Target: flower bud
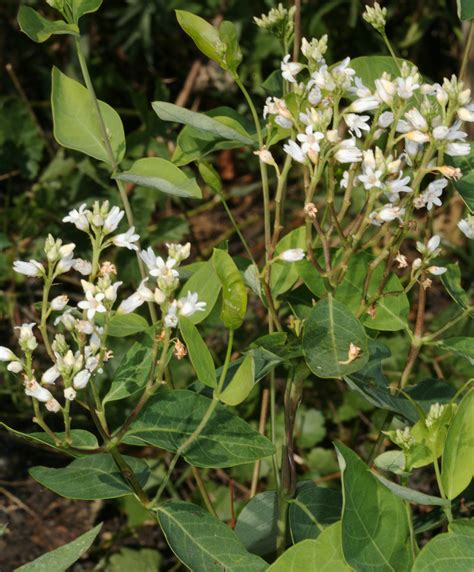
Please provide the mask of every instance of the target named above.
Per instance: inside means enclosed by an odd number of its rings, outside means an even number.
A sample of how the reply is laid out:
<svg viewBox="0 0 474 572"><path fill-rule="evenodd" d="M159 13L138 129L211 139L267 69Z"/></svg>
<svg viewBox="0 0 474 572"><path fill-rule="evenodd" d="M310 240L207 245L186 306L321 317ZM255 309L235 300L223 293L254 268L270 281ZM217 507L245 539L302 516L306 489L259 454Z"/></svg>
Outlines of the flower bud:
<svg viewBox="0 0 474 572"><path fill-rule="evenodd" d="M0 346L0 361L3 362L9 362L14 360L17 359L15 355L9 348L2 346Z"/></svg>
<svg viewBox="0 0 474 572"><path fill-rule="evenodd" d="M86 387L90 379L91 375L91 373L85 369L83 369L73 377L73 384L74 388L78 390Z"/></svg>
<svg viewBox="0 0 474 572"><path fill-rule="evenodd" d="M64 396L66 400L72 401L76 398L77 392L71 387L69 387L64 389Z"/></svg>
<svg viewBox="0 0 474 572"><path fill-rule="evenodd" d="M44 372L41 379L42 383L47 384L54 384L56 380L60 375L60 373L56 365L54 365Z"/></svg>
<svg viewBox="0 0 474 572"><path fill-rule="evenodd" d="M19 373L23 370L23 366L22 362L18 361L14 360L16 361L11 361L7 366L7 370L12 372L13 373Z"/></svg>
<svg viewBox="0 0 474 572"><path fill-rule="evenodd" d="M68 303L69 299L67 295L61 295L56 297L51 301L50 306L51 304L51 309L55 311L59 311L63 310Z"/></svg>
<svg viewBox="0 0 474 572"><path fill-rule="evenodd" d="M305 252L303 249L299 248L295 248L293 249L289 249L280 254L279 258L284 261L287 262L294 262L302 260L305 258Z"/></svg>

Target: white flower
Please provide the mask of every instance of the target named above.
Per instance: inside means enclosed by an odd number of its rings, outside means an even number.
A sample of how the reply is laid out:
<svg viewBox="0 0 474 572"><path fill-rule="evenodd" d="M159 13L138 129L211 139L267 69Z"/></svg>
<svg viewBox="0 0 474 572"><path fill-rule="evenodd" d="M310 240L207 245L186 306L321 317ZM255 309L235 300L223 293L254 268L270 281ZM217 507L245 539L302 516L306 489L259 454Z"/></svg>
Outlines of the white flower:
<svg viewBox="0 0 474 572"><path fill-rule="evenodd" d="M41 402L46 402L54 398L53 397L49 390L41 386L36 380L32 379L24 381L25 394L30 397L34 398Z"/></svg>
<svg viewBox="0 0 474 572"><path fill-rule="evenodd" d="M398 178L386 182L386 194L390 202L395 202L399 200L399 192L409 193L413 192L412 188L407 184L411 181L409 176L403 177L403 173L400 171Z"/></svg>
<svg viewBox="0 0 474 572"><path fill-rule="evenodd" d="M356 140L353 138L344 140L339 144L339 147L335 155L336 160L341 163L351 163L358 162L362 160L362 153L356 144Z"/></svg>
<svg viewBox="0 0 474 572"><path fill-rule="evenodd" d="M458 109L457 114L460 120L469 122L473 122L474 120L474 104L472 103L471 103Z"/></svg>
<svg viewBox="0 0 474 572"><path fill-rule="evenodd" d="M358 77L358 76L354 78L354 83L355 85L349 89L350 92L355 94L356 95L360 98L361 98L373 95L372 94L369 88L366 87L363 83L360 77Z"/></svg>
<svg viewBox="0 0 474 572"><path fill-rule="evenodd" d="M380 101L374 96L368 96L357 99L353 102L348 109L348 110L356 113L360 113L375 109L379 107Z"/></svg>
<svg viewBox="0 0 474 572"><path fill-rule="evenodd" d="M166 298L166 296L164 292L158 288L155 288L153 295L155 302L159 305L163 304L165 302Z"/></svg>
<svg viewBox="0 0 474 572"><path fill-rule="evenodd" d="M58 324L62 323L67 330L70 331L75 327L76 323L76 319L72 313L72 309L68 309L61 315L56 318L54 322L54 325L58 325Z"/></svg>
<svg viewBox="0 0 474 572"><path fill-rule="evenodd" d="M123 211L116 206L114 206L109 212L106 217L104 223L103 228L105 233L108 234L116 230L120 222L124 215L124 211Z"/></svg>
<svg viewBox="0 0 474 572"><path fill-rule="evenodd" d="M169 257L175 260L179 263L188 258L190 254L191 249L191 245L189 242L183 245L174 243L166 243L168 250ZM265 162L267 161L262 161Z"/></svg>
<svg viewBox="0 0 474 572"><path fill-rule="evenodd" d="M349 113L344 115L344 120L350 130L355 133L356 137L362 137L362 131L368 131L371 129L367 123L370 118L370 115L363 115L361 116L353 113Z"/></svg>
<svg viewBox="0 0 474 572"><path fill-rule="evenodd" d="M442 178L434 181L429 184L427 189L421 194L421 198L426 206L427 210L431 210L434 205L439 206L443 205L440 199L443 192L443 189L447 186L448 182L446 179Z"/></svg>
<svg viewBox="0 0 474 572"><path fill-rule="evenodd" d="M254 155L258 156L261 162L262 162L268 165L272 165L272 166L276 165L274 158L271 152L264 146L262 148L257 151L254 151Z"/></svg>
<svg viewBox="0 0 474 572"><path fill-rule="evenodd" d="M146 279L141 282L141 283L137 291L127 298L122 301L118 309L118 312L125 314L131 313L132 312L146 301L154 301L154 295L152 291L145 286Z"/></svg>
<svg viewBox="0 0 474 572"><path fill-rule="evenodd" d="M112 302L115 302L117 295L118 288L124 283L120 281L117 281L109 286L105 291L104 293L105 295L105 299Z"/></svg>
<svg viewBox="0 0 474 572"><path fill-rule="evenodd" d="M465 156L471 154L471 148L469 143L464 143L459 142L455 143L449 143L446 149L446 153L451 156Z"/></svg>
<svg viewBox="0 0 474 572"><path fill-rule="evenodd" d="M15 354L8 348L3 346L0 346L0 362L9 362L17 359Z"/></svg>
<svg viewBox="0 0 474 572"><path fill-rule="evenodd" d="M74 376L73 381L73 385L75 389L79 390L85 388L90 380L91 374L88 370L84 369L83 369Z"/></svg>
<svg viewBox="0 0 474 572"><path fill-rule="evenodd" d="M290 62L290 54L287 54L284 58L281 64L282 77L286 80L291 83L296 83L296 75L302 70L304 66L300 63L294 62Z"/></svg>
<svg viewBox="0 0 474 572"><path fill-rule="evenodd" d="M105 294L101 292L95 294L90 290L85 291L86 299L78 303L78 307L84 310L87 310L87 317L89 321L93 320L96 312L101 313L106 313L106 308L103 303L104 297L105 299Z"/></svg>
<svg viewBox="0 0 474 572"><path fill-rule="evenodd" d="M283 150L291 157L296 161L302 163L306 162L306 155L300 146L295 141L291 140L283 146Z"/></svg>
<svg viewBox="0 0 474 572"><path fill-rule="evenodd" d="M92 266L91 262L81 259L76 259L73 264L73 268L81 274L85 276L91 274L92 270Z"/></svg>
<svg viewBox="0 0 474 572"><path fill-rule="evenodd" d="M447 126L441 125L434 128L432 133L435 140L442 140L446 139L449 133L449 129Z"/></svg>
<svg viewBox="0 0 474 572"><path fill-rule="evenodd" d="M301 50L304 56L308 59L312 59L318 62L322 60L325 53L326 53L327 49L328 36L325 34L319 39L313 38L310 43L303 37L302 40Z"/></svg>
<svg viewBox="0 0 474 572"><path fill-rule="evenodd" d="M64 396L66 400L72 401L76 398L77 394L77 392L71 387L64 389Z"/></svg>
<svg viewBox="0 0 474 572"><path fill-rule="evenodd" d="M410 99L414 94L414 93L420 86L416 77L410 76L404 78L400 77L396 78L397 88L397 92L399 96L403 99Z"/></svg>
<svg viewBox="0 0 474 572"><path fill-rule="evenodd" d="M369 189L377 188L382 189L384 185L381 180L382 174L382 170L375 170L370 167L364 168L364 174L358 176L359 181L363 183L366 190L371 190Z"/></svg>
<svg viewBox="0 0 474 572"><path fill-rule="evenodd" d="M69 299L67 295L61 295L56 297L51 301L50 306L51 304L51 309L55 311L59 311L63 310L68 303Z"/></svg>
<svg viewBox="0 0 474 572"><path fill-rule="evenodd" d="M405 213L405 209L400 207L391 205L392 204L388 204L378 212L378 219L384 222L390 222L398 218L401 222L401 218Z"/></svg>
<svg viewBox="0 0 474 572"><path fill-rule="evenodd" d="M474 239L474 217L473 215L469 215L464 219L460 220L457 226L466 237L470 239Z"/></svg>
<svg viewBox="0 0 474 572"><path fill-rule="evenodd" d="M28 262L18 260L14 262L13 267L14 271L21 274L32 277L36 277L44 275L44 267L41 263L32 259Z"/></svg>
<svg viewBox="0 0 474 572"><path fill-rule="evenodd" d="M164 319L164 323L166 327L171 328L176 327L178 323L177 310L177 303L175 299L170 305Z"/></svg>
<svg viewBox="0 0 474 572"><path fill-rule="evenodd" d="M60 375L60 373L56 365L54 365L44 372L41 379L42 383L54 385L55 381L57 380Z"/></svg>
<svg viewBox="0 0 474 572"><path fill-rule="evenodd" d="M394 83L390 80L388 76L384 73L382 77L375 80L376 95L379 100L385 104L390 105L393 103L393 99L396 92L396 87Z"/></svg>
<svg viewBox="0 0 474 572"><path fill-rule="evenodd" d="M426 246L426 252L430 254L434 255L437 250L439 246L441 241L441 237L438 235L433 235L429 240Z"/></svg>
<svg viewBox="0 0 474 572"><path fill-rule="evenodd" d="M126 233L118 234L112 238L112 242L115 246L119 247L123 247L128 249L138 251L138 247L135 242L139 241L140 237L139 235L135 233L135 227L132 225Z"/></svg>
<svg viewBox="0 0 474 572"><path fill-rule="evenodd" d="M340 181L340 187L346 189L348 185L349 181L349 173L348 171L344 171L342 177Z"/></svg>
<svg viewBox="0 0 474 572"><path fill-rule="evenodd" d="M78 320L76 324L75 325L77 332L82 334L91 335L93 332L94 328L92 323L86 320Z"/></svg>
<svg viewBox="0 0 474 572"><path fill-rule="evenodd" d="M379 117L378 121L378 125L383 128L387 128L388 127L393 123L394 117L393 113L389 111L387 111L382 113Z"/></svg>
<svg viewBox="0 0 474 572"><path fill-rule="evenodd" d="M198 302L198 293L192 293L188 291L187 296L178 300L177 305L178 310L180 315L188 317L199 311L205 311L207 305L206 302Z"/></svg>
<svg viewBox="0 0 474 572"><path fill-rule="evenodd" d="M91 211L86 210L86 204L82 204L78 210L74 209L70 211L68 215L62 219L64 223L65 222L69 222L75 225L79 230L86 231L89 229L89 222L87 216Z"/></svg>
<svg viewBox="0 0 474 572"><path fill-rule="evenodd" d="M24 351L33 351L38 345L35 337L33 333L33 329L36 324L34 323L25 323L20 326L15 328L20 330L19 341L20 345Z"/></svg>
<svg viewBox="0 0 474 572"><path fill-rule="evenodd" d="M279 258L282 260L286 262L294 262L302 260L305 258L305 251L301 248L292 248L294 249L290 249L286 250L280 254Z"/></svg>
<svg viewBox="0 0 474 572"><path fill-rule="evenodd" d="M432 274L437 276L440 275L444 274L447 270L447 268L443 267L435 266L431 266L426 270Z"/></svg>
<svg viewBox="0 0 474 572"><path fill-rule="evenodd" d="M428 125L424 116L415 108L413 108L405 114L405 116L414 129L425 132L428 128Z"/></svg>
<svg viewBox="0 0 474 572"><path fill-rule="evenodd" d="M15 373L19 373L23 370L23 366L22 362L18 361L11 361L7 366L7 370L12 372Z"/></svg>
<svg viewBox="0 0 474 572"><path fill-rule="evenodd" d="M55 274L58 275L67 272L74 266L76 261L73 258L73 254L71 251L71 253L64 257L60 259L56 267Z"/></svg>
<svg viewBox="0 0 474 572"><path fill-rule="evenodd" d="M174 277L178 277L179 275L178 271L174 270L174 266L177 264L176 260L172 258L168 258L166 262L164 261L162 257L155 255L151 247L150 247L145 251L140 252L140 256L145 263L149 270L150 275L157 277L164 275L171 275Z"/></svg>
<svg viewBox="0 0 474 572"><path fill-rule="evenodd" d="M53 398L49 399L51 400L46 401L45 406L48 411L56 413L60 411L61 410L61 406L57 400Z"/></svg>

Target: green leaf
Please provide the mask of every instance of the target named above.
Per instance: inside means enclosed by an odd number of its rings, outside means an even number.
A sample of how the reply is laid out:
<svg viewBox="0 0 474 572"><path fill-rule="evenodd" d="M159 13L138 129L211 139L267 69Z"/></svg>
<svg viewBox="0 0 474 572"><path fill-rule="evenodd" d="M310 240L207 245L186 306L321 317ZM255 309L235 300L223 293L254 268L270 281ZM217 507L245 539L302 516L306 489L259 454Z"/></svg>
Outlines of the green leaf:
<svg viewBox="0 0 474 572"><path fill-rule="evenodd" d="M409 530L405 504L382 485L355 453L340 443L336 447L342 474L344 502L342 520L342 541L345 561L356 570L369 570L401 572L411 570L412 558L409 542Z"/></svg>
<svg viewBox="0 0 474 572"><path fill-rule="evenodd" d="M325 420L324 416L321 411L312 408L308 409L300 407L297 412L295 424L295 438L299 447L307 448L311 448L322 441L326 435Z"/></svg>
<svg viewBox="0 0 474 572"><path fill-rule="evenodd" d="M179 24L186 34L190 36L199 50L208 57L221 65L224 61L225 46L220 38L218 30L201 17L183 10L176 10L176 16Z"/></svg>
<svg viewBox="0 0 474 572"><path fill-rule="evenodd" d="M31 7L22 5L19 10L18 17L18 21L21 31L27 35L32 40L38 43L42 43L49 39L51 35L58 34L70 34L75 36L79 36L79 28L74 24L69 24L62 20L50 21L42 16Z"/></svg>
<svg viewBox="0 0 474 572"><path fill-rule="evenodd" d="M277 524L278 520L278 501L276 493L272 491L267 491L258 494L249 501L242 510L238 517L235 528L235 533L248 551L259 556L265 556L274 553L276 549L276 543L278 528Z"/></svg>
<svg viewBox="0 0 474 572"><path fill-rule="evenodd" d="M225 570L229 572L263 572L267 567L266 562L259 557L247 552L235 533L230 528L201 508L195 505L181 501L168 501L157 507L158 519L167 541L174 553L188 569L203 572L221 571Z"/></svg>
<svg viewBox="0 0 474 572"><path fill-rule="evenodd" d="M109 326L109 335L113 337L125 337L146 331L150 326L144 317L134 313L128 314L116 314L110 319Z"/></svg>
<svg viewBox="0 0 474 572"><path fill-rule="evenodd" d="M474 18L474 2L471 0L457 0L458 16L463 21L468 20Z"/></svg>
<svg viewBox="0 0 474 572"><path fill-rule="evenodd" d="M65 147L79 151L107 163L113 168L100 128L100 124L88 90L81 84L65 75L57 68L53 66L52 75L52 96L51 96L55 138L59 144ZM114 160L117 164L123 159L125 152L125 138L123 126L120 117L114 109L104 102L99 101L99 106L108 134Z"/></svg>
<svg viewBox="0 0 474 572"><path fill-rule="evenodd" d="M123 441L128 444L141 446L148 444L173 452L191 435L201 421L211 402L208 398L187 390L161 390L151 398L132 424ZM242 419L228 411L225 407L218 405L205 428L183 454L184 459L190 464L200 467L228 467L255 461L273 454L273 445L267 438L261 435Z"/></svg>
<svg viewBox="0 0 474 572"><path fill-rule="evenodd" d="M356 75L361 78L363 84L373 90L375 86L375 80L380 78L384 72L389 73L392 77L396 77L400 76L399 68L394 60L391 56L361 56L351 60L350 67L356 71ZM399 65L402 65L405 60L398 58Z"/></svg>
<svg viewBox="0 0 474 572"><path fill-rule="evenodd" d="M225 140L235 140L246 145L254 145L255 141L242 129L237 130L233 125L237 124L234 119L231 126L224 122L227 118L223 117L219 120L204 114L191 111L179 106L166 102L157 101L152 103L152 107L160 119L177 123L188 125Z"/></svg>
<svg viewBox="0 0 474 572"><path fill-rule="evenodd" d="M222 249L214 249L212 260L215 271L222 285L222 307L220 316L222 321L227 328L233 330L238 329L242 324L245 316L247 305L247 292L244 281L235 263L230 255Z"/></svg>
<svg viewBox="0 0 474 572"><path fill-rule="evenodd" d="M442 282L448 293L451 297L461 308L466 309L469 307L469 300L467 294L461 285L461 274L458 262L456 263L447 265L447 270L441 277Z"/></svg>
<svg viewBox="0 0 474 572"><path fill-rule="evenodd" d="M464 397L461 402L449 427L448 432L444 446L442 461L442 473L441 478L445 493L448 499L453 499L459 495L470 483L474 475L474 389L471 389Z"/></svg>
<svg viewBox="0 0 474 572"><path fill-rule="evenodd" d="M219 35L221 40L225 47L223 59L221 66L225 69L229 70L234 77L237 77L237 69L242 60L242 53L239 45L237 29L233 23L229 21L223 21L219 28Z"/></svg>
<svg viewBox="0 0 474 572"><path fill-rule="evenodd" d="M88 500L117 498L133 493L128 485L123 479L110 454L102 453L76 459L65 468L51 468L40 466L30 468L30 475L43 486L66 498ZM144 486L149 476L149 469L144 460L133 457L123 456L123 457L135 474L141 486Z"/></svg>
<svg viewBox="0 0 474 572"><path fill-rule="evenodd" d="M421 551L415 561L413 572L467 572L474 569L474 524L472 520L458 520L449 524L449 532L438 535L426 544Z"/></svg>
<svg viewBox="0 0 474 572"><path fill-rule="evenodd" d="M344 572L348 572L352 570L345 561L342 549L341 536L341 522L337 522L328 527L320 534L316 540L307 539L300 542L290 548L279 557L267 570L267 572ZM360 568L356 570L364 570Z"/></svg>
<svg viewBox="0 0 474 572"><path fill-rule="evenodd" d="M202 192L194 178L188 178L183 172L171 162L161 158L152 157L137 160L128 171L123 172L116 176L117 179L138 185L155 189L166 194L187 198L202 198Z"/></svg>
<svg viewBox="0 0 474 572"><path fill-rule="evenodd" d="M299 275L297 263L290 263L282 261L277 261L271 265L271 280L270 282L272 295L276 297L288 291L294 285L297 280ZM284 236L278 243L275 250L275 257L286 250L296 248L305 248L305 227L301 226Z"/></svg>
<svg viewBox="0 0 474 572"><path fill-rule="evenodd" d="M95 12L99 9L102 4L102 0L72 0L72 7L74 20L77 22L82 16L86 14Z"/></svg>
<svg viewBox="0 0 474 572"><path fill-rule="evenodd" d="M395 274L391 272L384 289L383 296L379 298L375 305L375 314L372 318L366 313L361 319L364 326L368 328L383 331L397 331L406 328L408 314L410 306L407 295L403 291L403 287L399 279ZM369 265L373 258L367 253L363 252L352 257L349 263L348 269L341 284L336 290L335 299L343 303L354 313L359 309ZM375 294L383 277L384 270L383 265L379 265L373 272L367 291L369 297Z"/></svg>
<svg viewBox="0 0 474 572"><path fill-rule="evenodd" d="M228 405L235 406L243 402L252 390L255 383L255 363L252 354L247 354L231 380L219 396L220 401Z"/></svg>
<svg viewBox="0 0 474 572"><path fill-rule="evenodd" d="M211 164L205 161L200 161L198 165L199 172L204 181L209 187L211 190L217 194L221 194L222 190L222 182L219 174L214 168Z"/></svg>
<svg viewBox="0 0 474 572"><path fill-rule="evenodd" d="M160 565L162 562L162 555L156 550L145 548L138 549L125 548L121 548L120 552L113 554L108 560L105 570L109 572L156 572L160 569Z"/></svg>
<svg viewBox="0 0 474 572"><path fill-rule="evenodd" d="M103 404L123 399L134 395L141 391L145 386L152 367L152 352L151 347L152 341L150 337L144 342L135 342L123 358L113 376L113 379L108 392L103 399Z"/></svg>
<svg viewBox="0 0 474 572"><path fill-rule="evenodd" d="M293 543L297 543L307 539L316 539L327 526L336 522L341 519L342 497L339 491L331 489L319 487L312 483L306 483L299 491L294 499L290 501L289 514L289 524Z"/></svg>
<svg viewBox="0 0 474 572"><path fill-rule="evenodd" d="M99 533L102 527L102 523L91 530L83 534L73 541L67 544L49 552L43 555L31 562L16 569L15 572L63 572L71 567L92 545Z"/></svg>
<svg viewBox="0 0 474 572"><path fill-rule="evenodd" d="M379 469L385 471L391 472L395 474L406 476L410 474L405 471L406 465L405 453L401 450L389 450L377 456L374 462L375 466Z"/></svg>
<svg viewBox="0 0 474 572"><path fill-rule="evenodd" d="M368 362L369 357L367 336L361 323L349 312L345 306L328 295L328 299L323 299L313 307L304 325L303 348L306 361L311 371L321 378L339 378L359 370ZM349 361L349 349L351 343L360 348L360 355L349 363L343 363Z"/></svg>
<svg viewBox="0 0 474 572"><path fill-rule="evenodd" d="M192 321L185 317L180 317L179 324L181 333L188 350L189 356L194 369L199 380L203 384L213 388L217 386L215 368L213 359L207 346Z"/></svg>
<svg viewBox="0 0 474 572"><path fill-rule="evenodd" d="M449 500L444 499L423 493L413 489L399 485L387 479L380 475L373 473L378 480L389 490L398 497L409 502L429 506L451 506Z"/></svg>
<svg viewBox="0 0 474 572"><path fill-rule="evenodd" d="M444 350L452 352L463 357L469 361L471 365L474 365L474 338L470 337L455 337L451 338L445 339L437 343L436 346Z"/></svg>
<svg viewBox="0 0 474 572"><path fill-rule="evenodd" d="M452 157L451 161L454 166L460 168L463 176L458 180L453 180L453 184L472 213L474 210L474 143L471 142L471 153L467 156ZM474 15L474 3L470 0L462 0L465 4L470 3L472 8L472 12Z"/></svg>
<svg viewBox="0 0 474 572"><path fill-rule="evenodd" d="M189 292L197 293L199 301L206 302L206 306L205 311L197 312L188 318L193 324L197 324L205 320L209 315L213 309L218 299L221 288L221 283L216 273L211 259L209 261L202 263L189 279L183 286L180 292L180 296L184 296Z"/></svg>

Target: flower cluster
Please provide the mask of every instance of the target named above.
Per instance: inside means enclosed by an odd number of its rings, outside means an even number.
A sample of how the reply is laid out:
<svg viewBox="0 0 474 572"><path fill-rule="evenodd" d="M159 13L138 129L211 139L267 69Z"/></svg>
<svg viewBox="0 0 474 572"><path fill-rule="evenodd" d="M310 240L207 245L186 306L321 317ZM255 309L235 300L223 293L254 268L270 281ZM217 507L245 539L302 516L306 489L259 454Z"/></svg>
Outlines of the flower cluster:
<svg viewBox="0 0 474 572"><path fill-rule="evenodd" d="M52 390L61 382L65 404L75 399L78 391L83 390L93 380L95 375L103 373L103 365L114 356L107 346L108 329L111 320L115 315L131 313L145 302L158 304L162 314L162 328L176 327L180 316L189 316L205 309L206 304L198 300L197 294L190 292L177 300L174 295L179 286L179 264L190 256L190 245L169 244L167 260L155 255L152 249L139 252L139 237L133 226L123 233L114 234L124 216L124 211L106 202L95 202L91 210L85 204L71 211L62 221L74 224L76 228L89 236L92 247L91 261L74 257L75 244L67 244L49 235L44 244L45 263L35 260L14 262L14 270L29 277L40 277L43 281L44 294L39 328L53 365L39 376L33 367L34 359L33 353L38 345L35 333L35 323L23 324L19 329L20 357L6 347L0 347L0 361L6 362L8 371L23 375L25 394L34 399L34 403L44 403L47 410L57 412L65 409L53 395ZM122 282L116 279L117 269L110 261L100 261L101 255L110 245L137 251L148 269L149 277L142 280L136 291L118 303L119 292ZM68 296L62 294L49 299L50 290L58 276L73 269L88 278L81 279L83 296L75 306L70 305ZM51 342L46 324L53 313L56 331ZM153 280L154 287L148 283Z"/></svg>

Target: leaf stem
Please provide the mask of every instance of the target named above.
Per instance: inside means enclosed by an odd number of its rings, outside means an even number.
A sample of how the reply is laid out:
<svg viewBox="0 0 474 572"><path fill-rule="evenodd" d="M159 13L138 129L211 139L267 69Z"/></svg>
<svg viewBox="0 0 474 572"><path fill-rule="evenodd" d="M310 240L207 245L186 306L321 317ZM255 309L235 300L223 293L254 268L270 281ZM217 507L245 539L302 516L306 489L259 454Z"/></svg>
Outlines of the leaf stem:
<svg viewBox="0 0 474 572"><path fill-rule="evenodd" d="M467 67L469 62L472 45L473 38L474 34L474 20L471 19L469 23L469 29L466 42L463 53L462 61L459 73L459 79L463 80L466 73Z"/></svg>

